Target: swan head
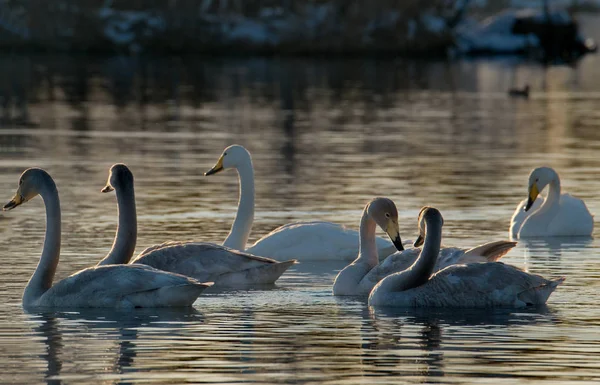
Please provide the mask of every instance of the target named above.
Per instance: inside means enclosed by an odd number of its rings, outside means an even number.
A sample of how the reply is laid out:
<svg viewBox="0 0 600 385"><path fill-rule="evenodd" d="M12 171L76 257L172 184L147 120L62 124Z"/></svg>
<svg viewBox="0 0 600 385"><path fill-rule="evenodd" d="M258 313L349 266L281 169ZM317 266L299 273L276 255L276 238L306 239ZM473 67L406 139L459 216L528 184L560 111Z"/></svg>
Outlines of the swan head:
<svg viewBox="0 0 600 385"><path fill-rule="evenodd" d="M528 192L528 199L527 203L525 207L525 211L529 210L535 201L540 192L550 183L557 178L557 174L555 170L549 167L540 167L535 169L531 172L529 177Z"/></svg>
<svg viewBox="0 0 600 385"><path fill-rule="evenodd" d="M404 250L399 233L398 214L397 208L391 199L379 197L381 198L376 198L369 202L366 208L367 213L377 224L381 229L387 233L396 248L400 251Z"/></svg>
<svg viewBox="0 0 600 385"><path fill-rule="evenodd" d="M426 223L439 223L439 226L443 226L443 218L440 212L435 208L428 206L424 206L421 210L418 217L419 235L414 244L415 247L419 247L423 245L426 233Z"/></svg>
<svg viewBox="0 0 600 385"><path fill-rule="evenodd" d="M250 153L243 146L239 145L231 145L225 149L219 158L216 164L208 171L203 175L207 176L215 174L229 168L236 168L244 164L246 164L251 160Z"/></svg>
<svg viewBox="0 0 600 385"><path fill-rule="evenodd" d="M105 187L101 189L101 192L106 193L110 192L116 189L123 189L132 186L134 180L133 175L129 169L125 164L114 164L110 169L109 173L109 177L107 183Z"/></svg>
<svg viewBox="0 0 600 385"><path fill-rule="evenodd" d="M30 200L38 195L44 184L50 177L48 173L44 170L39 168L29 168L22 173L19 179L17 191L12 199L2 207L4 211L10 210Z"/></svg>

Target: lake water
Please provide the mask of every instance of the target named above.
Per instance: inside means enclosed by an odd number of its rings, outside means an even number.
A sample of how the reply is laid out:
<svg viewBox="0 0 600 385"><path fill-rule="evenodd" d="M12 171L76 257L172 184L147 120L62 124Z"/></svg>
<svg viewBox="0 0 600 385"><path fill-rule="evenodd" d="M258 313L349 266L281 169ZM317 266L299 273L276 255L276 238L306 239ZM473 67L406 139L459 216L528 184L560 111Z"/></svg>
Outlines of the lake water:
<svg viewBox="0 0 600 385"><path fill-rule="evenodd" d="M536 166L551 165L561 174L563 189L584 199L592 213L600 214L600 58L590 55L574 66L545 67L515 59L445 62L282 59L246 59L10 56L0 58L0 92L3 102L0 136L0 197L8 202L15 190L19 174L29 166L43 167L57 180L63 212L63 245L57 280L97 262L110 249L117 221L114 194L101 194L111 163L126 162L135 174L139 229L137 253L149 245L171 239L222 242L228 231L237 205L237 178L232 170L207 179L201 175L215 163L223 148L232 143L244 144L252 153L257 176L257 207L252 241L281 224L297 220L324 219L357 228L364 202L375 196L390 196L400 209L402 238L415 239L417 213L423 204L439 207L445 219L444 244L467 247L508 237L508 222L517 203L526 197L528 172ZM344 263L301 263L285 273L274 288L206 293L195 304L195 311L152 310L25 313L20 304L23 289L39 259L45 227L43 202L38 198L17 209L0 215L0 304L0 383L337 383L350 384L377 383L598 383L600 379L600 226L593 239L521 242L503 261L552 278L567 277L542 310L454 311L375 310L358 300L331 297L332 280ZM529 82L533 90L530 100L508 99L506 89Z"/></svg>

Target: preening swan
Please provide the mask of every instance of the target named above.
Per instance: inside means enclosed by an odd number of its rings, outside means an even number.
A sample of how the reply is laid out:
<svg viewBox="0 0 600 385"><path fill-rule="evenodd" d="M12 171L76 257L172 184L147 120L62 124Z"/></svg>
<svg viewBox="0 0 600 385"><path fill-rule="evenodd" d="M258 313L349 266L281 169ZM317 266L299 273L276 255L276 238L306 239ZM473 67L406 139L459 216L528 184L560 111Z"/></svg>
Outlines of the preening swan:
<svg viewBox="0 0 600 385"><path fill-rule="evenodd" d="M235 169L238 174L240 186L240 195L237 214L230 232L222 245L239 250L245 250L249 253L281 260L293 258L300 260L353 260L357 256L359 245L359 234L354 230L348 229L341 225L329 222L317 221L291 223L277 228L257 241L254 245L246 249L247 242L252 228L254 216L254 171L250 153L243 147L239 145L232 145L225 149L213 168L204 174L212 175L229 168ZM383 257L393 253L396 249L390 242L377 236L376 241L379 254Z"/></svg>
<svg viewBox="0 0 600 385"><path fill-rule="evenodd" d="M46 207L46 232L42 255L40 261L23 294L23 306L27 308L38 308L42 307L55 308L102 307L120 308L173 306L191 306L203 290L211 285L199 282L184 276L160 271L147 266L135 265L109 265L84 269L60 281L53 285L53 280L59 260L61 237L61 213L58 192L54 181L46 171L38 168L29 168L20 176L18 189L11 201L4 206L3 210L11 210L40 194Z"/></svg>
<svg viewBox="0 0 600 385"><path fill-rule="evenodd" d="M420 250L416 248L403 250L399 241L400 237L398 233L398 214L396 206L389 198L375 198L367 204L363 212L360 227L360 245L357 259L337 274L333 287L333 294L338 296L345 295L368 295L376 284L387 275L405 270L413 264L418 257ZM452 247L441 249L433 271L437 271L453 264L462 263L495 261L499 259L515 246L517 242L499 241L485 244L469 250ZM399 247L399 251L389 256L380 264L374 244L376 225L380 226L393 239L399 239L395 242ZM421 234L415 243L416 246L421 246L425 228L420 227Z"/></svg>
<svg viewBox="0 0 600 385"><path fill-rule="evenodd" d="M195 242L168 242L145 249L132 263L147 265L162 270L189 276L201 281L214 281L216 286L246 286L256 284L270 284L276 281L295 261L293 260L282 262L256 256L230 249L226 247L209 243ZM116 190L119 216L119 223L113 247L109 255L99 264L110 263L128 263L134 252L137 229L133 176L128 167L119 163L111 167L107 185L101 191L106 192Z"/></svg>
<svg viewBox="0 0 600 385"><path fill-rule="evenodd" d="M593 217L582 200L565 193L561 194L560 178L554 169L547 167L541 167L533 170L529 176L528 193L528 199L521 202L517 207L511 219L510 230L510 235L514 238L566 236L591 236L593 231ZM546 199L537 195L548 185L548 193Z"/></svg>
<svg viewBox="0 0 600 385"><path fill-rule="evenodd" d="M548 280L538 275L530 274L508 265L499 262L473 263L450 266L432 275L441 245L443 218L436 208L426 207L421 212L419 218L420 226L425 228L424 244L419 257L415 263L406 270L389 275L381 280L374 288L369 297L369 305L374 306L405 307L472 307L476 308L499 307L521 307L544 304L552 292L565 279Z"/></svg>

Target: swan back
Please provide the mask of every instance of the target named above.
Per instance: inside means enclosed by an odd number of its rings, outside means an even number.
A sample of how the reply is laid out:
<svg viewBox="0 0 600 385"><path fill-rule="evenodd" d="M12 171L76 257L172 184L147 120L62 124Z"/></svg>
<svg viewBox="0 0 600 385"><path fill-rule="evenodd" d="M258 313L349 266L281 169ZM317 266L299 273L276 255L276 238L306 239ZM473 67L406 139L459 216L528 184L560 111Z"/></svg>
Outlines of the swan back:
<svg viewBox="0 0 600 385"><path fill-rule="evenodd" d="M158 270L148 266L140 265L109 265L85 269L66 278L55 285L33 303L23 305L29 307L58 307L62 308L93 307L127 308L138 307L191 306L203 290L212 285L212 283L202 283L187 277Z"/></svg>
<svg viewBox="0 0 600 385"><path fill-rule="evenodd" d="M145 250L132 262L151 266L158 269L192 277L200 281L214 281L217 285L234 286L240 285L273 283L288 268L295 263L295 260L280 262L272 259L256 256L219 245L201 242L168 242L160 245L153 246Z"/></svg>
<svg viewBox="0 0 600 385"><path fill-rule="evenodd" d="M281 261L296 258L302 261L337 260L352 261L356 258L359 245L359 232L336 223L321 221L302 221L287 224L280 226L263 237L245 251L251 254L260 255ZM383 259L397 250L390 240L380 237L376 237L376 242L379 258Z"/></svg>
<svg viewBox="0 0 600 385"><path fill-rule="evenodd" d="M455 264L494 262L500 259L516 246L517 242L505 241L493 241L468 249L453 247L444 247L440 249L434 271L438 271ZM391 255L387 258L376 268L371 271L368 275L372 275L373 286L383 278L393 273L408 269L419 257L420 248L412 248L403 251L399 251Z"/></svg>
<svg viewBox="0 0 600 385"><path fill-rule="evenodd" d="M538 275L530 274L508 265L498 262L489 262L450 266L435 274L428 282L421 286L401 292L392 292L380 293L376 296L372 294L369 300L369 305L380 306L403 307L468 307L477 308L500 307L521 307L541 305L545 303L550 295L564 279L548 280Z"/></svg>

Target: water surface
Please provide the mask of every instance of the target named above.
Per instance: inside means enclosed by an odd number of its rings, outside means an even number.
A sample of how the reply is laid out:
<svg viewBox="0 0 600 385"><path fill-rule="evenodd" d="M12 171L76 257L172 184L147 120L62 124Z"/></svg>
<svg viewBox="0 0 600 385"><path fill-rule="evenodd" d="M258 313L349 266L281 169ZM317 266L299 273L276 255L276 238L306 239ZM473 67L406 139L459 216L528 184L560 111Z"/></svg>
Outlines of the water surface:
<svg viewBox="0 0 600 385"><path fill-rule="evenodd" d="M282 59L251 59L7 56L0 59L0 95L3 101L0 137L0 197L8 201L14 192L20 172L34 165L48 169L58 184L63 212L63 245L57 280L95 263L109 250L116 225L115 196L101 193L111 164L125 161L135 174L139 229L138 250L169 239L222 242L228 232L237 204L237 181L234 171L203 178L227 144L239 143L251 150L256 171L256 213L252 241L279 225L296 220L324 219L357 228L363 205L373 196L389 196L400 209L402 237L415 239L417 214L422 205L436 205L445 217L444 244L467 247L508 237L508 222L517 203L526 198L528 173L535 166L550 165L559 171L564 189L584 199L593 213L600 213L600 112L600 61L592 55L574 66L543 67L514 59L444 62ZM196 302L194 311L149 310L24 313L20 303L21 293L38 261L44 234L43 202L39 198L0 216L1 281L0 286L0 381L7 383L138 383L418 383L597 383L600 379L599 242L595 239L521 242L504 261L551 278L566 276L566 282L552 295L546 307L532 310L430 311L369 309L363 300L332 298L330 285L343 263L305 263L295 266L272 287L246 291L209 292ZM530 100L508 99L505 90L528 81L534 90Z"/></svg>

